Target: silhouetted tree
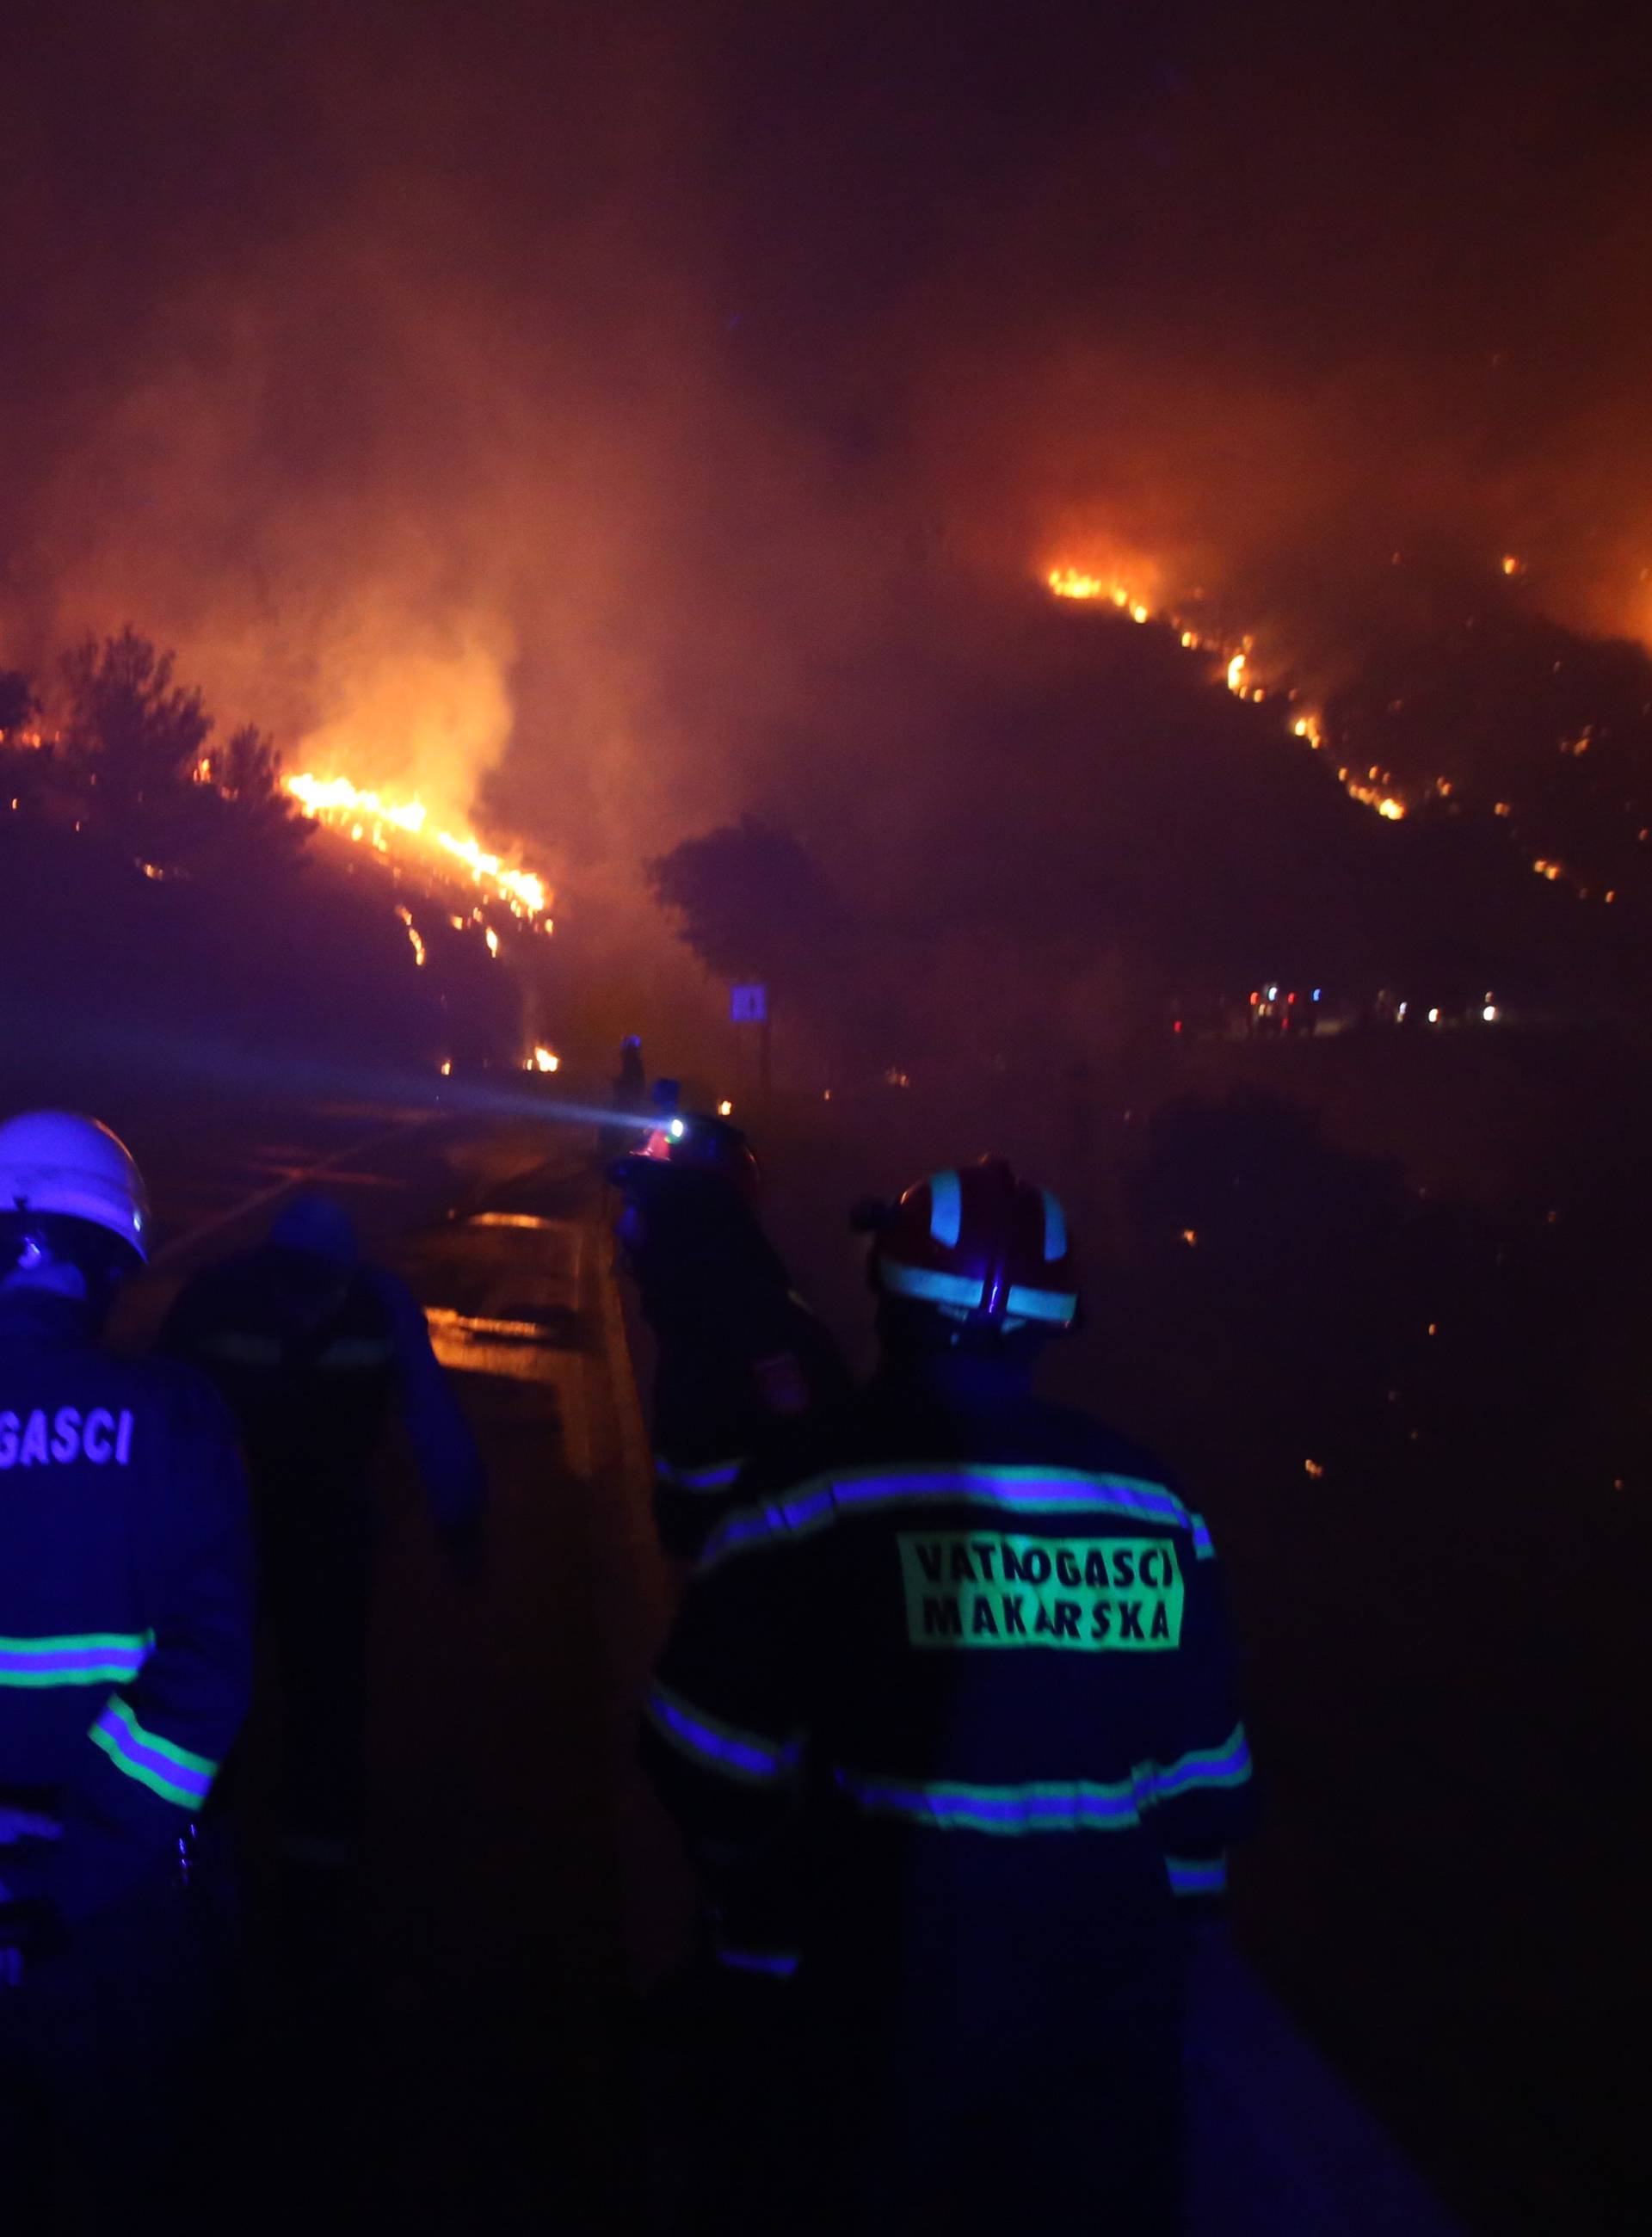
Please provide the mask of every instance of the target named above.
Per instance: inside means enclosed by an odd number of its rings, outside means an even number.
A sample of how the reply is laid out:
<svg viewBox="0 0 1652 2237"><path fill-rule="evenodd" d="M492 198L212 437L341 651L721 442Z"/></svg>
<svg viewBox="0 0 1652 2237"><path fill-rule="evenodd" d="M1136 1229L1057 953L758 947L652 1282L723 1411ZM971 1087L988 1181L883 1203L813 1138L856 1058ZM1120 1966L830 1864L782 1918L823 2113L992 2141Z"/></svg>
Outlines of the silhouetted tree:
<svg viewBox="0 0 1652 2237"><path fill-rule="evenodd" d="M0 736L9 736L14 730L25 727L38 708L28 676L20 671L0 670Z"/></svg>
<svg viewBox="0 0 1652 2237"><path fill-rule="evenodd" d="M251 723L232 732L222 749L207 757L208 795L214 814L210 833L202 832L202 848L221 861L235 863L251 855L291 858L305 848L315 828L281 787L280 755L271 738Z"/></svg>
<svg viewBox="0 0 1652 2237"><path fill-rule="evenodd" d="M87 639L65 656L62 664L68 703L65 729L66 760L70 769L99 795L104 816L121 837L152 854L174 848L196 818L188 793L213 725L198 692L174 683L174 654L162 651L128 625L116 638Z"/></svg>
<svg viewBox="0 0 1652 2237"><path fill-rule="evenodd" d="M712 972L731 979L750 977L796 985L816 979L840 957L848 929L842 907L813 856L791 835L750 816L684 842L646 867L650 888L662 905L679 914L683 938Z"/></svg>

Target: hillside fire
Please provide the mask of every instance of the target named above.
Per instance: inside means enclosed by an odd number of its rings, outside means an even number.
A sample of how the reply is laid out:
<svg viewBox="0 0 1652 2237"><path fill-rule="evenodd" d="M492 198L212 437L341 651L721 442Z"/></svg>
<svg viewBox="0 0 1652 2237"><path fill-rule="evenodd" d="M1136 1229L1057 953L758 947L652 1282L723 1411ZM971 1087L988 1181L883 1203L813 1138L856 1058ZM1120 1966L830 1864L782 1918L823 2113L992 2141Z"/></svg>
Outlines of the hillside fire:
<svg viewBox="0 0 1652 2237"><path fill-rule="evenodd" d="M354 842L387 855L410 855L421 860L421 867L441 874L467 874L469 882L505 902L514 917L550 934L552 894L545 881L534 873L510 867L500 855L485 849L471 833L446 829L433 823L424 803L416 797L400 802L375 790L358 788L344 777L324 779L309 772L285 777L284 789L312 817ZM497 935L488 930L489 947L497 954Z"/></svg>

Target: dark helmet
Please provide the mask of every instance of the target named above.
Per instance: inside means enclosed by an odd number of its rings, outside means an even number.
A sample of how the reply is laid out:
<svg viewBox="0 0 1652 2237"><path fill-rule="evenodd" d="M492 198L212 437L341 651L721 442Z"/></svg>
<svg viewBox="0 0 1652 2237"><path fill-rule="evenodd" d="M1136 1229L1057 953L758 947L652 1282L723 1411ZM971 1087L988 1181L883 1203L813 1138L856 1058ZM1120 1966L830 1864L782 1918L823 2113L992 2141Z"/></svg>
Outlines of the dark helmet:
<svg viewBox="0 0 1652 2237"><path fill-rule="evenodd" d="M666 1118L651 1131L636 1150L612 1162L608 1168L608 1179L623 1191L671 1184L674 1177L692 1176L728 1184L748 1203L755 1203L760 1189L760 1166L743 1132L722 1118L697 1114Z"/></svg>
<svg viewBox="0 0 1652 2237"><path fill-rule="evenodd" d="M346 1210L327 1197L303 1192L289 1200L276 1217L269 1231L269 1242L282 1250L322 1262L341 1273L353 1273L360 1264L361 1251L354 1225Z"/></svg>
<svg viewBox="0 0 1652 2237"><path fill-rule="evenodd" d="M990 1155L967 1167L938 1171L908 1189L892 1208L858 1222L875 1229L869 1269L874 1285L883 1296L926 1306L968 1330L1000 1334L1033 1326L1053 1331L1071 1330L1078 1315L1077 1276L1063 1207L1051 1193L1019 1181L1006 1159Z"/></svg>

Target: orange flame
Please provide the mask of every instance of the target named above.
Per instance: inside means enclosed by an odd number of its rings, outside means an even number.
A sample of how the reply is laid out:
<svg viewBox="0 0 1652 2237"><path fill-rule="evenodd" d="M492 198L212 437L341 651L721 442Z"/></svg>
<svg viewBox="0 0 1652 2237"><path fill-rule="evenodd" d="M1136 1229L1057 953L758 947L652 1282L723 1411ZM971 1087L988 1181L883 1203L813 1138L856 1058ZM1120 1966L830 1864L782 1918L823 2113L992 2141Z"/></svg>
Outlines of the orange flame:
<svg viewBox="0 0 1652 2237"><path fill-rule="evenodd" d="M1237 647L1202 635L1174 611L1166 609L1156 617L1176 632L1183 650L1218 652L1226 663L1226 686L1237 698L1259 704L1268 697L1267 687L1256 682L1251 665L1252 640L1247 635ZM1055 597L1084 601L1107 600L1141 624L1155 617L1154 610L1120 582L1070 565L1050 568L1043 579ZM1351 782L1345 769L1338 774L1351 796L1373 809L1386 821L1401 821L1407 813L1407 802L1387 787ZM1292 735L1318 751L1325 742L1320 716L1312 710L1295 716L1291 726Z"/></svg>
<svg viewBox="0 0 1652 2237"><path fill-rule="evenodd" d="M425 945L412 919L411 912L404 907L399 907L395 913L405 927L414 956L416 965L422 969L426 959Z"/></svg>
<svg viewBox="0 0 1652 2237"><path fill-rule="evenodd" d="M284 779L285 789L309 814L334 828L347 828L352 841L370 844L380 852L393 852L388 834L393 832L425 849L463 866L474 883L506 900L514 914L532 921L544 915L552 899L546 882L536 874L508 867L502 857L484 848L470 832L447 830L432 824L426 807L417 798L399 802L376 791L360 789L341 776L327 780L306 772Z"/></svg>

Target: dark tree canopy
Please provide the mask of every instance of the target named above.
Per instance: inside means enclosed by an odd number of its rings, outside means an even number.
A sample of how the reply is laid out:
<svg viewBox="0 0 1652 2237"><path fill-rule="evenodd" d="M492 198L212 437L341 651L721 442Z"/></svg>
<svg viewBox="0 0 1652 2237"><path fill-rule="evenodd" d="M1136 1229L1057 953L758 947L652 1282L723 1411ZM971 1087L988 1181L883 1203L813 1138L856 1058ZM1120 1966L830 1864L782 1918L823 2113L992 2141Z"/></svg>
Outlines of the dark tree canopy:
<svg viewBox="0 0 1652 2237"><path fill-rule="evenodd" d="M683 938L710 970L729 979L755 978L794 983L813 978L835 958L843 940L845 919L836 897L813 857L792 835L750 816L683 843L646 867L650 887L662 905L680 915Z"/></svg>
<svg viewBox="0 0 1652 2237"><path fill-rule="evenodd" d="M88 638L63 657L63 673L68 702L65 738L70 766L103 795L106 812L117 825L148 821L142 811L163 808L169 797L192 780L213 725L197 691L174 683L175 656L141 637L129 624L117 637Z"/></svg>
<svg viewBox="0 0 1652 2237"><path fill-rule="evenodd" d="M26 725L38 708L28 676L21 671L0 669L0 735L7 735Z"/></svg>
<svg viewBox="0 0 1652 2237"><path fill-rule="evenodd" d="M85 640L65 657L62 665L66 699L63 766L70 779L96 800L99 820L113 836L147 860L201 870L245 870L270 857L291 856L302 848L312 828L281 789L279 757L271 739L250 723L234 731L221 749L208 749L214 724L198 690L175 683L174 654L162 651L128 625L118 637Z"/></svg>
<svg viewBox="0 0 1652 2237"><path fill-rule="evenodd" d="M302 848L315 828L281 788L280 756L271 738L251 723L233 731L222 749L208 756L211 806L216 810L218 852L235 858L259 854L291 856Z"/></svg>

